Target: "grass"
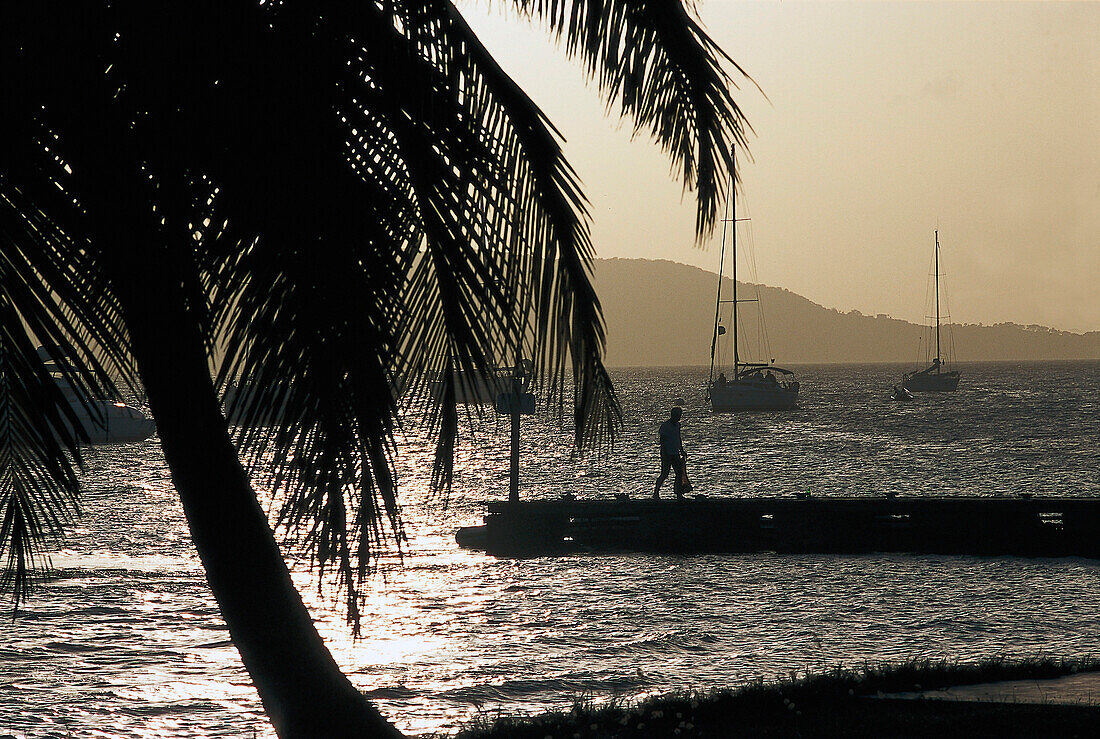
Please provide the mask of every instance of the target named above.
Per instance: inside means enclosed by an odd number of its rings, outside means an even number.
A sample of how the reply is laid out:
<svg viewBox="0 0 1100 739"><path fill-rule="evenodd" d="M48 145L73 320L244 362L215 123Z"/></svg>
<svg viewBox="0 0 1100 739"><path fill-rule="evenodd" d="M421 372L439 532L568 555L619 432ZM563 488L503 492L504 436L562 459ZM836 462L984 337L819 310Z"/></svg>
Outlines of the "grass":
<svg viewBox="0 0 1100 739"><path fill-rule="evenodd" d="M457 734L456 739L571 739L683 737L949 737L1100 736L1100 709L1091 707L879 698L884 694L1011 680L1055 678L1077 672L1100 671L1100 661L1090 657L1073 659L1041 658L1023 659L993 658L971 663L943 660L917 659L898 664L865 664L857 668L838 667L823 672L792 676L772 683L757 681L736 689L676 692L635 701L615 700L598 704L586 699L576 699L571 710L549 712L532 716L482 715Z"/></svg>

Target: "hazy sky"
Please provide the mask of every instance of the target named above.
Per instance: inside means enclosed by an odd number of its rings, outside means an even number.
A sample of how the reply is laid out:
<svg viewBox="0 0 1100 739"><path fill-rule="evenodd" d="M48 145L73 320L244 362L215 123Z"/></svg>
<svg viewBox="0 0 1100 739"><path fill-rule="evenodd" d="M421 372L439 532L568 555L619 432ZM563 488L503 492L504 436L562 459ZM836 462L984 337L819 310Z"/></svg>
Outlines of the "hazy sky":
<svg viewBox="0 0 1100 739"><path fill-rule="evenodd" d="M755 131L742 172L760 282L792 290L828 307L923 321L934 228L939 230L951 318L961 322L1041 324L1072 331L1100 330L1100 2L818 2L709 0L697 2L701 21L715 40L754 78L768 98L746 82L735 95ZM646 135L631 141L631 126L610 115L576 62L568 61L541 30L502 12L503 4L469 0L462 5L472 25L503 66L550 116L566 138L566 154L581 176L592 207L596 256L668 259L716 271L718 258L717 239L699 249L693 241L694 203L671 177L669 165Z"/></svg>

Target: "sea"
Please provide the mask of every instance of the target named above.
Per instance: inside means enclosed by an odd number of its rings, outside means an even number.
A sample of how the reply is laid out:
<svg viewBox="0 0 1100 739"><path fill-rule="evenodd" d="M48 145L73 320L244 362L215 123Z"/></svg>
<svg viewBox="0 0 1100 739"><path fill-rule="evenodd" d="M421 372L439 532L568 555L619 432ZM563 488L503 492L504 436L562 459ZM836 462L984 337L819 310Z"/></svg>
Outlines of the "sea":
<svg viewBox="0 0 1100 739"><path fill-rule="evenodd" d="M966 661L995 656L1097 656L1100 652L1100 561L1085 559L866 554L849 556L764 553L685 556L624 553L509 559L457 547L456 529L481 522L485 502L507 497L509 424L488 410L465 419L450 495L431 494L432 443L409 431L398 458L406 542L399 555L388 551L364 586L362 633L353 638L332 589L298 564L294 575L334 656L352 681L406 734L449 737L474 717L568 709L574 700L634 699L673 690L723 688L829 668L928 657ZM523 418L520 491L523 498L650 496L658 470L657 429L675 403L684 407L683 434L694 491L713 497L817 495L821 496L1100 496L1100 362L961 363L962 381L956 393L921 394L907 404L888 400L906 366L889 364L802 366L799 408L789 412L711 415L702 396L707 368L621 369L612 372L623 410L623 427L611 448L581 456L572 448L570 423L552 413ZM273 735L205 582L156 436L139 444L97 447L87 452L82 515L52 551L53 577L39 586L14 619L8 611L0 640L0 737L268 737Z"/></svg>

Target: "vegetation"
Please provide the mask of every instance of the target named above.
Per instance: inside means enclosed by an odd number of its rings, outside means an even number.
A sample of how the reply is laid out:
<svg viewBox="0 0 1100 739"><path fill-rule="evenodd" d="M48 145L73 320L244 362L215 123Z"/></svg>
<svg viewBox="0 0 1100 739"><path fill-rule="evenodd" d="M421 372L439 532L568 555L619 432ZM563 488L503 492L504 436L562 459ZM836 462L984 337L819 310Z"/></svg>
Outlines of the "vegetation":
<svg viewBox="0 0 1100 739"><path fill-rule="evenodd" d="M1091 707L902 700L881 697L886 694L1010 680L1054 678L1077 672L1100 671L1100 660L1044 658L1024 659L991 658L974 663L921 659L895 664L866 664L856 669L838 667L824 672L793 676L773 683L758 681L735 690L691 691L654 696L638 702L613 701L600 705L579 698L571 710L528 717L481 716L457 735L456 739L517 739L625 737L762 737L991 736L1090 736L1100 720L1100 709Z"/></svg>
<svg viewBox="0 0 1100 739"><path fill-rule="evenodd" d="M0 141L0 551L18 608L51 542L79 512L79 442L62 421L72 413L36 355L37 344L85 369L67 379L90 396L113 392L116 382L142 385L212 592L271 721L281 736L393 736L397 733L336 667L289 577L280 543L340 580L353 627L357 622L357 593L379 547L401 541L394 429L419 428L437 441L436 485L447 485L457 424L453 372L488 373L495 358L532 357L546 400L571 398L577 442L592 443L614 432L619 409L601 358L605 331L589 277L590 245L585 199L550 122L495 63L449 0L340 1L268 0L171 3L103 0L76 3L6 3L0 14L0 103L6 130ZM698 199L698 233L712 229L723 192L730 143L744 140L742 116L730 97L729 61L678 1L513 0L519 11L540 19L586 67L606 97L666 151ZM218 390L232 380L247 386L243 431L230 433ZM271 512L261 509L253 481L276 494Z"/></svg>

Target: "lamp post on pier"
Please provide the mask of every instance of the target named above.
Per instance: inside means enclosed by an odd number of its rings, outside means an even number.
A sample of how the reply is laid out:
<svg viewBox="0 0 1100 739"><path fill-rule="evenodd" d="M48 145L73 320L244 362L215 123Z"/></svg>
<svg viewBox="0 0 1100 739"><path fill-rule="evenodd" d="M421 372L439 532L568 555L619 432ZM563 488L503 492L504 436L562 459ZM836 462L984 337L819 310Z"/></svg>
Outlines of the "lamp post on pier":
<svg viewBox="0 0 1100 739"><path fill-rule="evenodd" d="M510 446L509 489L508 502L514 503L519 501L519 465L520 443L520 416L534 414L534 395L525 391L526 377L523 360L519 359L513 369L510 390L499 393L496 399L496 409L498 413L510 415Z"/></svg>

